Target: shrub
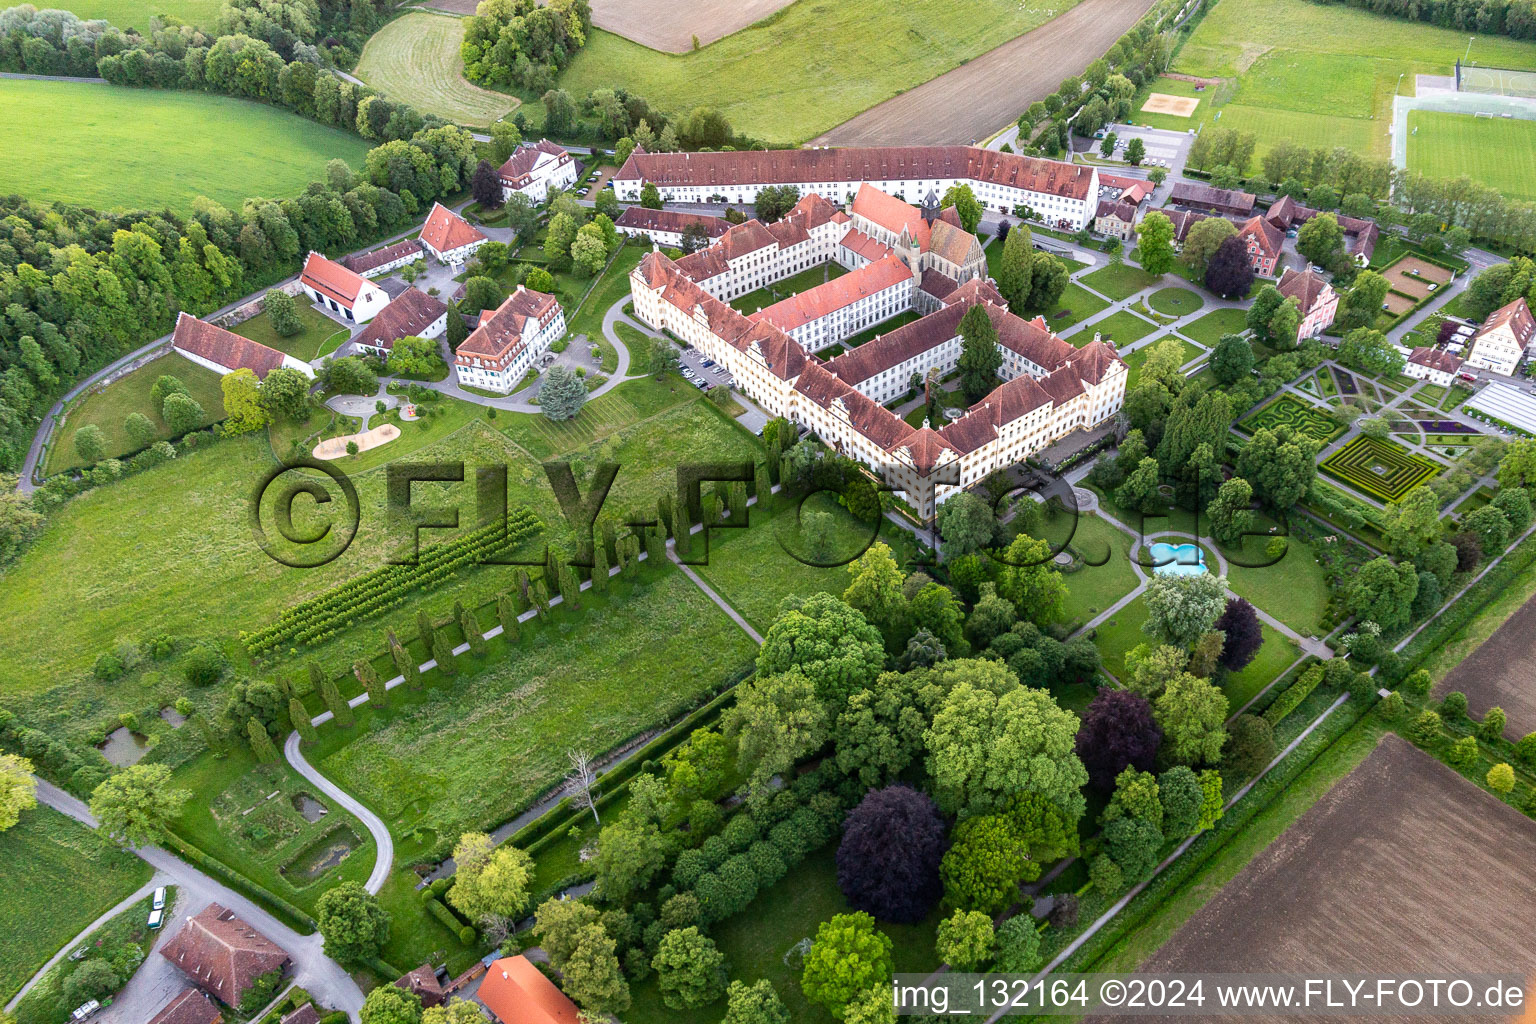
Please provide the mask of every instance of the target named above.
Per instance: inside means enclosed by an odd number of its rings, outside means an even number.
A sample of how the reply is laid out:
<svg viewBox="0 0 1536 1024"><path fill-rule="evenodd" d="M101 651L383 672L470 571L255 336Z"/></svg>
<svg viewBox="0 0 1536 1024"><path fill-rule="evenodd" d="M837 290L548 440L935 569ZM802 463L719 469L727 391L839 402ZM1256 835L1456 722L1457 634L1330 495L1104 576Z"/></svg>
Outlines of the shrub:
<svg viewBox="0 0 1536 1024"><path fill-rule="evenodd" d="M1458 738L1453 744L1447 754L1447 761L1460 770L1469 770L1477 762L1479 754L1476 739L1471 736Z"/></svg>
<svg viewBox="0 0 1536 1024"><path fill-rule="evenodd" d="M114 681L124 675L124 668L121 661L114 655L110 653L102 653L96 660L93 671L96 679L105 682Z"/></svg>
<svg viewBox="0 0 1536 1024"><path fill-rule="evenodd" d="M183 665L183 675L189 685L203 687L215 684L222 678L227 669L227 662L222 652L208 645L200 644L193 647L188 653Z"/></svg>
<svg viewBox="0 0 1536 1024"><path fill-rule="evenodd" d="M1440 712L1444 718L1452 720L1463 718L1467 715L1467 699L1465 694L1459 691L1449 691L1441 701Z"/></svg>
<svg viewBox="0 0 1536 1024"><path fill-rule="evenodd" d="M1400 693L1395 690L1382 699L1379 708L1382 715L1387 721L1399 721L1406 712L1406 705Z"/></svg>
<svg viewBox="0 0 1536 1024"><path fill-rule="evenodd" d="M1118 895L1124 887L1124 879L1122 870L1116 862L1106 854L1098 854L1092 861L1089 868L1089 877L1094 889L1106 898Z"/></svg>
<svg viewBox="0 0 1536 1024"><path fill-rule="evenodd" d="M1502 708L1496 706L1489 708L1477 730L1478 736L1486 742L1495 743L1503 739L1503 734L1507 720L1507 716Z"/></svg>
<svg viewBox="0 0 1536 1024"><path fill-rule="evenodd" d="M1314 665L1281 693L1264 713L1263 718L1271 727L1276 726L1308 697L1324 679L1324 668L1320 665Z"/></svg>
<svg viewBox="0 0 1536 1024"><path fill-rule="evenodd" d="M1442 726L1442 720L1440 715L1433 711L1425 710L1416 717L1409 730L1411 739L1421 746L1427 746L1434 742L1440 734Z"/></svg>
<svg viewBox="0 0 1536 1024"><path fill-rule="evenodd" d="M1516 760L1527 767L1536 766L1536 733L1528 733L1514 744L1514 755Z"/></svg>
<svg viewBox="0 0 1536 1024"><path fill-rule="evenodd" d="M1489 788L1500 794L1508 794L1513 790L1515 783L1515 775L1512 767L1506 763L1499 763L1490 768L1486 776L1486 781Z"/></svg>
<svg viewBox="0 0 1536 1024"><path fill-rule="evenodd" d="M952 916L940 922L937 929L936 950L941 961L960 971L978 970L989 960L994 938L994 931L991 919L987 914L977 911L956 911Z"/></svg>

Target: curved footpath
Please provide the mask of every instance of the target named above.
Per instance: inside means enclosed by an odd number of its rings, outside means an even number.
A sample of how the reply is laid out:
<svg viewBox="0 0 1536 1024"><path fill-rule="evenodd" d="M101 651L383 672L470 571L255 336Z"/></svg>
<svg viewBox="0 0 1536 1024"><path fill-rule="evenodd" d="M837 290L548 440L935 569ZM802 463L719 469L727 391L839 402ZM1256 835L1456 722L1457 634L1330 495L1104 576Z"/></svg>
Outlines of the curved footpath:
<svg viewBox="0 0 1536 1024"><path fill-rule="evenodd" d="M392 868L394 853L393 841L388 829L380 818L352 796L332 783L306 760L302 754L299 732L293 731L286 739L283 750L286 760L302 776L363 823L374 839L377 848L376 863L365 884L366 890L373 895L379 892L387 879Z"/></svg>

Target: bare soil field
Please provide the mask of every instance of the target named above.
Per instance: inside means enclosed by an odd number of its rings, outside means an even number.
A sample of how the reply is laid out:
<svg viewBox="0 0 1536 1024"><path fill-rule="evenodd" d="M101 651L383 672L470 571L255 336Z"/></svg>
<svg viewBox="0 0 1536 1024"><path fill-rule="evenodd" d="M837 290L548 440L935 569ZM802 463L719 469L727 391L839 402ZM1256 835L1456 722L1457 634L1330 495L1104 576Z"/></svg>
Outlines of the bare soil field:
<svg viewBox="0 0 1536 1024"><path fill-rule="evenodd" d="M1417 304L1415 299L1395 292L1389 292L1384 299L1384 305L1387 312L1394 316L1398 316L1411 310Z"/></svg>
<svg viewBox="0 0 1536 1024"><path fill-rule="evenodd" d="M1159 113L1186 118L1192 116L1200 101L1198 97L1182 97L1152 92L1141 108L1142 112Z"/></svg>
<svg viewBox="0 0 1536 1024"><path fill-rule="evenodd" d="M1064 78L1079 72L1109 49L1152 5L1152 0L1086 0L1042 26L1020 36L947 73L873 107L813 140L813 144L846 146L967 144L989 136L1016 118L1031 103L1053 93Z"/></svg>
<svg viewBox="0 0 1536 1024"><path fill-rule="evenodd" d="M1529 926L1536 900L1523 875L1536 851L1536 822L1478 789L1395 735L1386 735L1374 752L1178 930L1167 944L1139 968L1143 972L1318 972L1333 975L1406 975L1438 972L1523 971L1536 961L1536 931ZM1296 1020L1278 1015L1244 1020Z"/></svg>
<svg viewBox="0 0 1536 1024"><path fill-rule="evenodd" d="M1506 734L1514 739L1536 730L1536 687L1531 684L1536 678L1536 649L1530 641L1536 633L1536 598L1532 598L1444 678L1436 688L1437 696L1456 689L1467 694L1469 713L1478 720L1492 706L1502 707L1507 715Z"/></svg>
<svg viewBox="0 0 1536 1024"><path fill-rule="evenodd" d="M671 0L592 0L594 25L653 49L674 53L689 52L693 47L695 38L702 47L752 24L787 6L794 0L694 0L684 5Z"/></svg>
<svg viewBox="0 0 1536 1024"><path fill-rule="evenodd" d="M1442 286L1454 277L1451 271L1412 256L1405 256L1395 262L1383 272L1394 290L1422 298L1430 294L1430 284Z"/></svg>

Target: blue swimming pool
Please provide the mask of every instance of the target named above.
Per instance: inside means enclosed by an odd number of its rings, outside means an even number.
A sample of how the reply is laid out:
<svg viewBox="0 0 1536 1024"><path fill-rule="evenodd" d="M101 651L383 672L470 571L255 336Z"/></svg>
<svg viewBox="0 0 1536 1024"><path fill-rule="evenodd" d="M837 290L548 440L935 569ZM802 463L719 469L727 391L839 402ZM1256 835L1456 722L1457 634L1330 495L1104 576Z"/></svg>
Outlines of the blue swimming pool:
<svg viewBox="0 0 1536 1024"><path fill-rule="evenodd" d="M1174 545L1163 542L1157 542L1149 546L1154 573L1160 575L1197 575L1207 571L1204 561L1203 554L1198 545L1191 543Z"/></svg>

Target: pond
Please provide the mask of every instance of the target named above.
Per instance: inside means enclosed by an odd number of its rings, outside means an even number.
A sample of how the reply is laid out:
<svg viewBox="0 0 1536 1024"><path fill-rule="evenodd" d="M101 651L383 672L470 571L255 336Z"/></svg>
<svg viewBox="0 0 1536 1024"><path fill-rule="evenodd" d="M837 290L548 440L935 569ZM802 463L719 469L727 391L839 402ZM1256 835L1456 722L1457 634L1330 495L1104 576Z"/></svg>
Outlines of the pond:
<svg viewBox="0 0 1536 1024"><path fill-rule="evenodd" d="M119 767L126 767L135 764L143 758L148 750L148 741L145 736L132 732L125 726L121 726L108 735L106 739L98 748L110 763Z"/></svg>
<svg viewBox="0 0 1536 1024"><path fill-rule="evenodd" d="M292 805L304 818L308 822L313 823L318 821L328 813L328 808L308 794L303 792L297 792L291 798Z"/></svg>
<svg viewBox="0 0 1536 1024"><path fill-rule="evenodd" d="M331 831L303 850L279 869L279 873L299 885L314 880L344 860L360 842L350 828L342 826Z"/></svg>
<svg viewBox="0 0 1536 1024"><path fill-rule="evenodd" d="M1172 545L1161 541L1150 545L1154 573L1160 575L1198 575L1206 572L1203 553L1196 544L1188 543Z"/></svg>

